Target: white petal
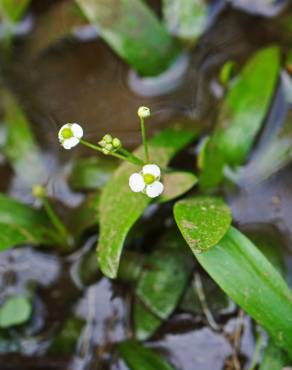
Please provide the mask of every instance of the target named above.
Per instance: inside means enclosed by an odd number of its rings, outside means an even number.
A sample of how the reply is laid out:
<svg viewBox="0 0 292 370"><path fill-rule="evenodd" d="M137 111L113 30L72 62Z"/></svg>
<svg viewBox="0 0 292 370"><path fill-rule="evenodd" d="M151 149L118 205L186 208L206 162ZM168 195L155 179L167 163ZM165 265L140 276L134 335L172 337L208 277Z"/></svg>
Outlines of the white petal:
<svg viewBox="0 0 292 370"><path fill-rule="evenodd" d="M157 165L153 164L148 164L144 166L143 165L142 173L145 174L150 174L154 176L156 178L160 178L160 176L161 172L159 167Z"/></svg>
<svg viewBox="0 0 292 370"><path fill-rule="evenodd" d="M155 181L154 183L147 186L146 189L146 194L149 196L147 197L153 198L157 197L163 192L164 188L163 184L159 181Z"/></svg>
<svg viewBox="0 0 292 370"><path fill-rule="evenodd" d="M62 145L64 148L69 150L70 149L74 147L79 144L79 139L74 137L72 137L63 141Z"/></svg>
<svg viewBox="0 0 292 370"><path fill-rule="evenodd" d="M145 186L144 180L142 175L138 173L135 173L131 175L129 179L129 185L132 191L135 192L140 192L144 190Z"/></svg>
<svg viewBox="0 0 292 370"><path fill-rule="evenodd" d="M82 127L78 124L77 123L73 123L71 126L71 129L73 133L74 137L75 137L79 139L81 139L83 136L83 131Z"/></svg>
<svg viewBox="0 0 292 370"><path fill-rule="evenodd" d="M58 137L59 141L63 141L63 138L61 134L64 129L67 129L71 127L70 124L66 124L64 125L60 128L60 129L58 133Z"/></svg>

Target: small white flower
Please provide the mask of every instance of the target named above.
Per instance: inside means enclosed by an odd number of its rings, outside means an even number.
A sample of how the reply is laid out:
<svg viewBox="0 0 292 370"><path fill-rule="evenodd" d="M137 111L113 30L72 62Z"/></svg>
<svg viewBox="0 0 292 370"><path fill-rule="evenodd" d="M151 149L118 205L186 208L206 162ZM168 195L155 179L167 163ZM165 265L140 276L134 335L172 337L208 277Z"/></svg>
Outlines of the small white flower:
<svg viewBox="0 0 292 370"><path fill-rule="evenodd" d="M153 164L148 164L143 167L141 173L135 173L130 176L129 181L129 186L133 192L141 192L145 193L148 197L153 198L157 197L163 192L164 188L163 184L159 181L160 179L161 173L160 169L157 165Z"/></svg>
<svg viewBox="0 0 292 370"><path fill-rule="evenodd" d="M150 116L150 110L149 108L144 106L140 106L137 112L138 116L141 118L146 118Z"/></svg>
<svg viewBox="0 0 292 370"><path fill-rule="evenodd" d="M81 126L79 124L75 123L68 123L64 125L63 125L59 131L58 136L60 142L63 147L68 150L74 147L79 144L80 140L83 136L83 130Z"/></svg>

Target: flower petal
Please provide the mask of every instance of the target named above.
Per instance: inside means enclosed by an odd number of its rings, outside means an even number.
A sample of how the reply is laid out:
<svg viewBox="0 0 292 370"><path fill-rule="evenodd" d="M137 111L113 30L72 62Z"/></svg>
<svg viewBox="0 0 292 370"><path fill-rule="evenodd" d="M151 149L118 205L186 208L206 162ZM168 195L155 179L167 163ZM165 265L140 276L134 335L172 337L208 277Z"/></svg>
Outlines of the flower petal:
<svg viewBox="0 0 292 370"><path fill-rule="evenodd" d="M58 138L61 143L64 139L62 136L62 134L61 134L64 129L68 129L69 128L70 130L71 126L71 125L67 123L68 124L63 125L60 129L58 133Z"/></svg>
<svg viewBox="0 0 292 370"><path fill-rule="evenodd" d="M152 184L147 186L146 189L146 193L148 197L153 198L157 197L163 192L164 188L163 184L159 181L156 181Z"/></svg>
<svg viewBox="0 0 292 370"><path fill-rule="evenodd" d="M140 192L144 190L145 186L144 180L142 175L138 173L135 173L131 175L129 179L129 185L132 191L135 192Z"/></svg>
<svg viewBox="0 0 292 370"><path fill-rule="evenodd" d="M67 139L62 142L61 144L64 148L68 150L74 147L79 144L79 139L74 137Z"/></svg>
<svg viewBox="0 0 292 370"><path fill-rule="evenodd" d="M73 133L74 137L75 137L79 139L81 139L83 136L83 131L82 127L78 124L77 123L73 123L71 126L71 129Z"/></svg>
<svg viewBox="0 0 292 370"><path fill-rule="evenodd" d="M148 164L144 166L143 165L142 173L145 174L149 174L153 175L156 179L161 177L160 176L161 172L159 167L155 164Z"/></svg>

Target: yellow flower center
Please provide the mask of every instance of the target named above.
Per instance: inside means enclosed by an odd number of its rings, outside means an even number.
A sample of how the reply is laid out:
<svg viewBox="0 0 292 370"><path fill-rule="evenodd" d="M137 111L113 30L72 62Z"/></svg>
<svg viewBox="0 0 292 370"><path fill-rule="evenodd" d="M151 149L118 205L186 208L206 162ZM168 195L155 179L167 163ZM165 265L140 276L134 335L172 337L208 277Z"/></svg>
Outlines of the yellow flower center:
<svg viewBox="0 0 292 370"><path fill-rule="evenodd" d="M69 139L74 136L72 131L71 128L65 128L61 131L61 135L64 140Z"/></svg>
<svg viewBox="0 0 292 370"><path fill-rule="evenodd" d="M155 180L155 176L154 176L151 174L144 174L143 177L145 184L149 185L153 183Z"/></svg>

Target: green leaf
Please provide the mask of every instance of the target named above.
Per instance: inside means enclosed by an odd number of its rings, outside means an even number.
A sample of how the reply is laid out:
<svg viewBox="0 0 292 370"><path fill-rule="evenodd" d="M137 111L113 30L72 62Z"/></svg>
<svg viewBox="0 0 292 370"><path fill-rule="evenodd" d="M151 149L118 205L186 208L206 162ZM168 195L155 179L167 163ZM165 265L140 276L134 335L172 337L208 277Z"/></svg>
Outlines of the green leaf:
<svg viewBox="0 0 292 370"><path fill-rule="evenodd" d="M99 30L101 36L115 52L141 75L146 76L152 76L157 75L165 71L177 58L179 54L179 50L178 46L152 11L144 1L140 0L131 1L127 0L110 0L106 1L86 0L75 0L92 24Z"/></svg>
<svg viewBox="0 0 292 370"><path fill-rule="evenodd" d="M33 209L28 206L21 203L14 199L0 193L0 251L22 244L48 244L52 243L52 239L50 237L51 233L48 219L43 212Z"/></svg>
<svg viewBox="0 0 292 370"><path fill-rule="evenodd" d="M6 328L12 326L23 324L25 322L30 318L32 310L31 302L25 297L19 296L12 296L5 300L4 304L0 308L0 328Z"/></svg>
<svg viewBox="0 0 292 370"><path fill-rule="evenodd" d="M263 357L259 370L281 370L283 369L285 364L287 364L287 357L283 351L283 350L276 346L272 340L269 340L269 342L266 348L265 348Z"/></svg>
<svg viewBox="0 0 292 370"><path fill-rule="evenodd" d="M228 229L231 223L231 212L229 208L220 198L201 196L202 197L188 198L175 203L174 212L175 219L182 234L193 252L201 252L210 249L220 241Z"/></svg>
<svg viewBox="0 0 292 370"><path fill-rule="evenodd" d="M165 248L164 249L160 249L151 254L147 260L147 266L142 272L139 279L136 291L136 294L146 307L159 318L164 319L168 318L175 308L179 300L180 299L192 272L193 264L188 254L181 250L169 250ZM182 245L185 243L182 240Z"/></svg>
<svg viewBox="0 0 292 370"><path fill-rule="evenodd" d="M75 190L91 190L102 189L107 182L108 182L117 166L116 162L106 159L102 159L95 157L89 157L91 158L80 159L76 162L72 170L71 174L69 178L69 183L71 187Z"/></svg>
<svg viewBox="0 0 292 370"><path fill-rule="evenodd" d="M162 324L163 320L158 317L147 308L145 306L142 302L137 299L135 299L133 310L133 317L135 336L138 340L146 340L153 335L160 326Z"/></svg>
<svg viewBox="0 0 292 370"><path fill-rule="evenodd" d="M130 370L174 370L174 368L165 361L160 355L149 349L144 347L137 342L132 340L128 340L119 344L119 350L123 358L127 364Z"/></svg>
<svg viewBox="0 0 292 370"><path fill-rule="evenodd" d="M24 113L12 95L8 91L2 90L0 92L1 100L4 110L4 123L6 124L7 132L7 140L5 144L3 152L11 164L15 172L24 183L28 186L32 186L39 183L44 183L47 178L47 171L41 159L41 155L28 121Z"/></svg>
<svg viewBox="0 0 292 370"><path fill-rule="evenodd" d="M205 29L207 24L207 20L208 10L207 4L200 0L163 0L163 14L165 22L170 33L183 40L190 41L195 41L203 33Z"/></svg>
<svg viewBox="0 0 292 370"><path fill-rule="evenodd" d="M197 183L198 179L193 173L180 171L166 173L163 177L164 190L162 194L159 198L159 202L166 202L174 199L182 195L187 192Z"/></svg>
<svg viewBox="0 0 292 370"><path fill-rule="evenodd" d="M217 185L221 181L224 164L236 166L242 164L246 159L269 109L276 85L279 73L280 59L279 49L276 47L270 47L261 50L252 57L247 63L229 90L221 108L216 128L212 137L205 150L207 151L200 181L204 187L209 187ZM218 170L218 160L221 164ZM213 172L214 170L216 174L215 179Z"/></svg>
<svg viewBox="0 0 292 370"><path fill-rule="evenodd" d="M123 163L114 174L110 182L105 187L101 196L100 205L100 235L98 249L99 265L104 274L111 278L116 278L118 269L120 257L125 239L130 229L143 213L146 208L150 203L150 198L141 193L133 193L129 188L128 182L131 174L140 170L138 166L126 163ZM161 167L166 167L173 156L192 141L198 133L187 131L178 127L176 128L169 128L153 138L149 143L150 154L151 160ZM141 147L134 153L139 156L143 154L143 148Z"/></svg>
<svg viewBox="0 0 292 370"><path fill-rule="evenodd" d="M292 352L292 294L287 285L281 276L253 243L237 230L231 226L225 235L217 245L202 253L194 253L198 261L222 289L255 320L266 329L277 345L285 349L291 354ZM176 218L179 228L184 232L183 219Z"/></svg>
<svg viewBox="0 0 292 370"><path fill-rule="evenodd" d="M15 22L19 21L28 7L29 7L31 0L1 0L0 3L0 14L2 13L5 17L9 18L10 21Z"/></svg>

